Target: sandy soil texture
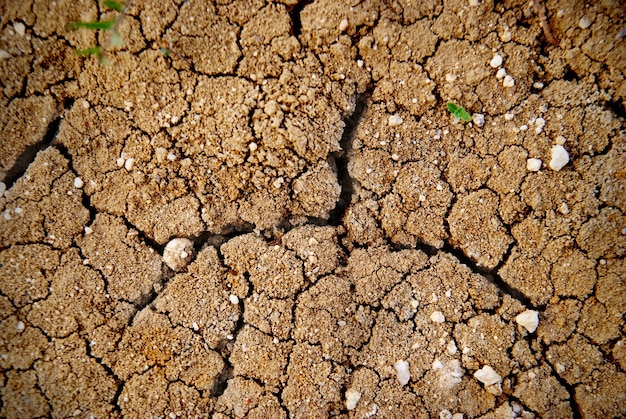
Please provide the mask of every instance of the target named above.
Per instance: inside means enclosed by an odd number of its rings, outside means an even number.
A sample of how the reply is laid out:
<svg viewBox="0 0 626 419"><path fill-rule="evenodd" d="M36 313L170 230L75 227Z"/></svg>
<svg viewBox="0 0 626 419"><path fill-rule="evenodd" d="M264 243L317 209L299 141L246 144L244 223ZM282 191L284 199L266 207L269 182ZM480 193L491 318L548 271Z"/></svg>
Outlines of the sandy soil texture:
<svg viewBox="0 0 626 419"><path fill-rule="evenodd" d="M93 0L0 0L0 417L37 417L388 418L609 418L626 416L626 111L626 10L619 0L578 1L474 0L417 1L403 0L237 0L133 0L118 28L126 44L105 51L110 67L74 51L108 41L107 31L68 30L68 22L114 18L118 13ZM472 121L457 121L445 107L450 101L466 108Z"/></svg>

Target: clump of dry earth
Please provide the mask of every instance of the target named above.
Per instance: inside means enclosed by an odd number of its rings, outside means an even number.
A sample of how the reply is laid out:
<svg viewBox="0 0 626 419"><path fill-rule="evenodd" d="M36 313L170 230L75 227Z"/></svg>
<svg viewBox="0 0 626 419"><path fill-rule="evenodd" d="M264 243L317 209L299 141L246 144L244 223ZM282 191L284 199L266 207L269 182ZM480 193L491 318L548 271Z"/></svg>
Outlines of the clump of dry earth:
<svg viewBox="0 0 626 419"><path fill-rule="evenodd" d="M119 29L127 45L108 51L111 68L74 55L74 49L93 45L102 34L66 30L69 21L97 19L103 10L92 0L27 0L0 4L1 127L0 132L0 415L4 417L68 416L121 417L430 417L451 418L616 417L626 415L626 265L626 137L624 125L626 54L624 6L610 0L581 5L573 1L545 1L546 17L558 45L550 45L531 4L522 1L344 2L152 0L132 3ZM471 123L456 123L444 107L448 100L460 104L474 116ZM166 58L158 48L169 44L175 53ZM190 239L165 247L174 238Z"/></svg>

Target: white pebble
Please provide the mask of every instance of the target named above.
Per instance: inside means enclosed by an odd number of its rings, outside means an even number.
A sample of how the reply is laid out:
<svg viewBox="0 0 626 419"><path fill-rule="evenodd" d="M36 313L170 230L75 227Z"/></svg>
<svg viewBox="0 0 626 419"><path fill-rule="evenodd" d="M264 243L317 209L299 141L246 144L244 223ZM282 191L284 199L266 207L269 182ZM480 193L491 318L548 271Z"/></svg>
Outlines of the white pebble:
<svg viewBox="0 0 626 419"><path fill-rule="evenodd" d="M561 146L565 144L566 140L565 136L561 136L561 135L556 138L555 142L557 145L561 145Z"/></svg>
<svg viewBox="0 0 626 419"><path fill-rule="evenodd" d="M588 17L584 16L579 20L579 27L582 29L587 29L591 26L592 22Z"/></svg>
<svg viewBox="0 0 626 419"><path fill-rule="evenodd" d="M512 87L515 85L515 81L512 76L508 75L507 75L504 77L503 84L504 87Z"/></svg>
<svg viewBox="0 0 626 419"><path fill-rule="evenodd" d="M21 332L25 329L25 324L21 321L19 321L16 326L16 329Z"/></svg>
<svg viewBox="0 0 626 419"><path fill-rule="evenodd" d="M176 154L172 153L168 153L167 155L167 159L171 161L175 161L177 158Z"/></svg>
<svg viewBox="0 0 626 419"><path fill-rule="evenodd" d="M194 330L194 331L198 331L199 329L199 325L194 321L193 323L192 321L192 326Z"/></svg>
<svg viewBox="0 0 626 419"><path fill-rule="evenodd" d="M256 151L258 147L256 143L255 142L252 142L249 144L249 148L251 152L252 152Z"/></svg>
<svg viewBox="0 0 626 419"><path fill-rule="evenodd" d="M443 366L442 362L438 359L436 358L433 362L432 366L432 370L435 371L439 370L443 368Z"/></svg>
<svg viewBox="0 0 626 419"><path fill-rule="evenodd" d="M397 372L397 379L401 386L407 385L410 380L409 362L402 360L398 360L394 366Z"/></svg>
<svg viewBox="0 0 626 419"><path fill-rule="evenodd" d="M349 24L348 19L345 19L345 18L340 22L339 26L339 30L342 32L343 32L348 28Z"/></svg>
<svg viewBox="0 0 626 419"><path fill-rule="evenodd" d="M569 155L565 148L561 145L556 145L552 147L551 154L551 160L549 166L552 170L558 171L568 164L569 160Z"/></svg>
<svg viewBox="0 0 626 419"><path fill-rule="evenodd" d="M452 419L452 414L449 410L445 409L439 412L439 418L442 419Z"/></svg>
<svg viewBox="0 0 626 419"><path fill-rule="evenodd" d="M23 37L25 34L25 27L24 23L20 22L15 22L13 25L14 29L19 36Z"/></svg>
<svg viewBox="0 0 626 419"><path fill-rule="evenodd" d="M447 352L451 355L455 355L457 352L457 347L454 341L452 340L450 341L449 341L446 348Z"/></svg>
<svg viewBox="0 0 626 419"><path fill-rule="evenodd" d="M504 116L506 121L509 121L513 119L515 115L511 113L506 113Z"/></svg>
<svg viewBox="0 0 626 419"><path fill-rule="evenodd" d="M6 59L10 57L10 55L6 50L2 49L0 49L0 60Z"/></svg>
<svg viewBox="0 0 626 419"><path fill-rule="evenodd" d="M80 177L76 177L74 180L74 185L75 187L80 189L81 188L84 186L84 183Z"/></svg>
<svg viewBox="0 0 626 419"><path fill-rule="evenodd" d="M515 321L520 325L524 327L529 333L535 332L538 326L539 320L538 316L538 312L534 310L526 310L520 314L515 317Z"/></svg>
<svg viewBox="0 0 626 419"><path fill-rule="evenodd" d="M491 60L490 62L490 66L495 69L496 68L500 67L502 65L503 59L499 54L495 54Z"/></svg>
<svg viewBox="0 0 626 419"><path fill-rule="evenodd" d="M361 393L354 389L350 388L346 391L345 395L346 399L346 406L347 410L351 410L355 409L356 406L361 397Z"/></svg>
<svg viewBox="0 0 626 419"><path fill-rule="evenodd" d="M452 419L463 419L464 417L465 416L461 413L456 413L452 415Z"/></svg>
<svg viewBox="0 0 626 419"><path fill-rule="evenodd" d="M536 126L535 130L536 134L540 134L542 131L546 123L545 119L540 117L535 120L535 126Z"/></svg>
<svg viewBox="0 0 626 419"><path fill-rule="evenodd" d="M5 211L3 214L3 218L6 220L11 220L12 217L11 216L9 212L10 211Z"/></svg>
<svg viewBox="0 0 626 419"><path fill-rule="evenodd" d="M284 183L284 179L283 177L279 177L273 182L273 186L275 189L279 189Z"/></svg>
<svg viewBox="0 0 626 419"><path fill-rule="evenodd" d="M23 209L20 207L16 207L14 210L15 213L17 214L21 214L23 213Z"/></svg>
<svg viewBox="0 0 626 419"><path fill-rule="evenodd" d="M389 116L388 125L392 127L393 127L401 125L403 122L403 118L400 116L396 114Z"/></svg>
<svg viewBox="0 0 626 419"><path fill-rule="evenodd" d="M444 314L440 311L434 311L430 316L431 320L436 323L443 323L445 322L445 318Z"/></svg>
<svg viewBox="0 0 626 419"><path fill-rule="evenodd" d="M528 159L527 160L527 170L536 172L540 170L541 168L542 162L540 159L534 158L530 158Z"/></svg>
<svg viewBox="0 0 626 419"><path fill-rule="evenodd" d="M492 367L486 365L481 369L477 370L474 374L475 378L486 386L489 386L500 383L502 381L502 377L498 374L496 372Z"/></svg>
<svg viewBox="0 0 626 419"><path fill-rule="evenodd" d="M134 165L135 160L134 158L130 158L126 160L124 164L125 169L128 171L132 170L132 169Z"/></svg>
<svg viewBox="0 0 626 419"><path fill-rule="evenodd" d="M125 159L122 157L121 157L116 160L116 163L119 168L120 167L124 166L125 162Z"/></svg>
<svg viewBox="0 0 626 419"><path fill-rule="evenodd" d="M533 85L534 88L537 89L542 89L544 86L545 85L541 82L534 82Z"/></svg>
<svg viewBox="0 0 626 419"><path fill-rule="evenodd" d="M186 238L173 238L166 246L163 253L163 259L167 266L176 271L180 271L186 267L191 261L194 250L192 241ZM184 258L183 255L187 255Z"/></svg>
<svg viewBox="0 0 626 419"><path fill-rule="evenodd" d="M507 74L505 69L504 68L500 68L497 72L496 74L496 78L499 80L505 78Z"/></svg>
<svg viewBox="0 0 626 419"><path fill-rule="evenodd" d="M472 120L478 127L482 127L484 125L485 121L485 114L475 113L473 114L472 115Z"/></svg>
<svg viewBox="0 0 626 419"><path fill-rule="evenodd" d="M229 300L232 304L236 304L235 305L239 303L239 299L237 295L232 294L229 296Z"/></svg>

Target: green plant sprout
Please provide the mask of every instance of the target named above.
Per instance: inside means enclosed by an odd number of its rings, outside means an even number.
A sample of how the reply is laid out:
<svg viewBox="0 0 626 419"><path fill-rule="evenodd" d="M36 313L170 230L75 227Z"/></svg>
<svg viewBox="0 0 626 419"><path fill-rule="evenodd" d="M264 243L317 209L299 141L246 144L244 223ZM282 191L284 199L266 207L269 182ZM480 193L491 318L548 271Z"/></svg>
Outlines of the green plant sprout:
<svg viewBox="0 0 626 419"><path fill-rule="evenodd" d="M112 0L104 0L103 3L104 6L118 12L118 16L113 19L84 22L83 21L71 22L68 25L68 29L73 30L79 29L100 30L110 31L111 35L109 41L103 45L98 45L93 47L82 49L77 49L76 54L80 56L96 56L102 65L111 65L104 55L106 50L110 45L123 46L124 42L118 30L118 27L130 4L130 0L124 2Z"/></svg>
<svg viewBox="0 0 626 419"><path fill-rule="evenodd" d="M455 123L456 123L460 120L462 120L468 122L472 120L471 116L463 107L459 106L454 103L450 102L447 103L447 108L450 113L455 117L454 122Z"/></svg>

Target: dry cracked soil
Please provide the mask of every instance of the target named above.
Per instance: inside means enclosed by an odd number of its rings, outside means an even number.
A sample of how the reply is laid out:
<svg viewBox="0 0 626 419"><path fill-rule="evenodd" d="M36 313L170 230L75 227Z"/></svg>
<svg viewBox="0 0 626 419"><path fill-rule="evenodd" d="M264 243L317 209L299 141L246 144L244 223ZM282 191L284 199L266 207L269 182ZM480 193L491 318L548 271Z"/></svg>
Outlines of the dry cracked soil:
<svg viewBox="0 0 626 419"><path fill-rule="evenodd" d="M626 126L626 11L621 1L528 0L357 0L273 1L133 0L117 27L125 45L113 46L106 31L68 30L68 22L116 18L118 13L93 0L1 0L0 37L0 416L8 418L50 417L379 418L609 418L626 416ZM107 66L74 51L98 44L106 45ZM466 108L472 121L456 120L445 108L450 101Z"/></svg>

